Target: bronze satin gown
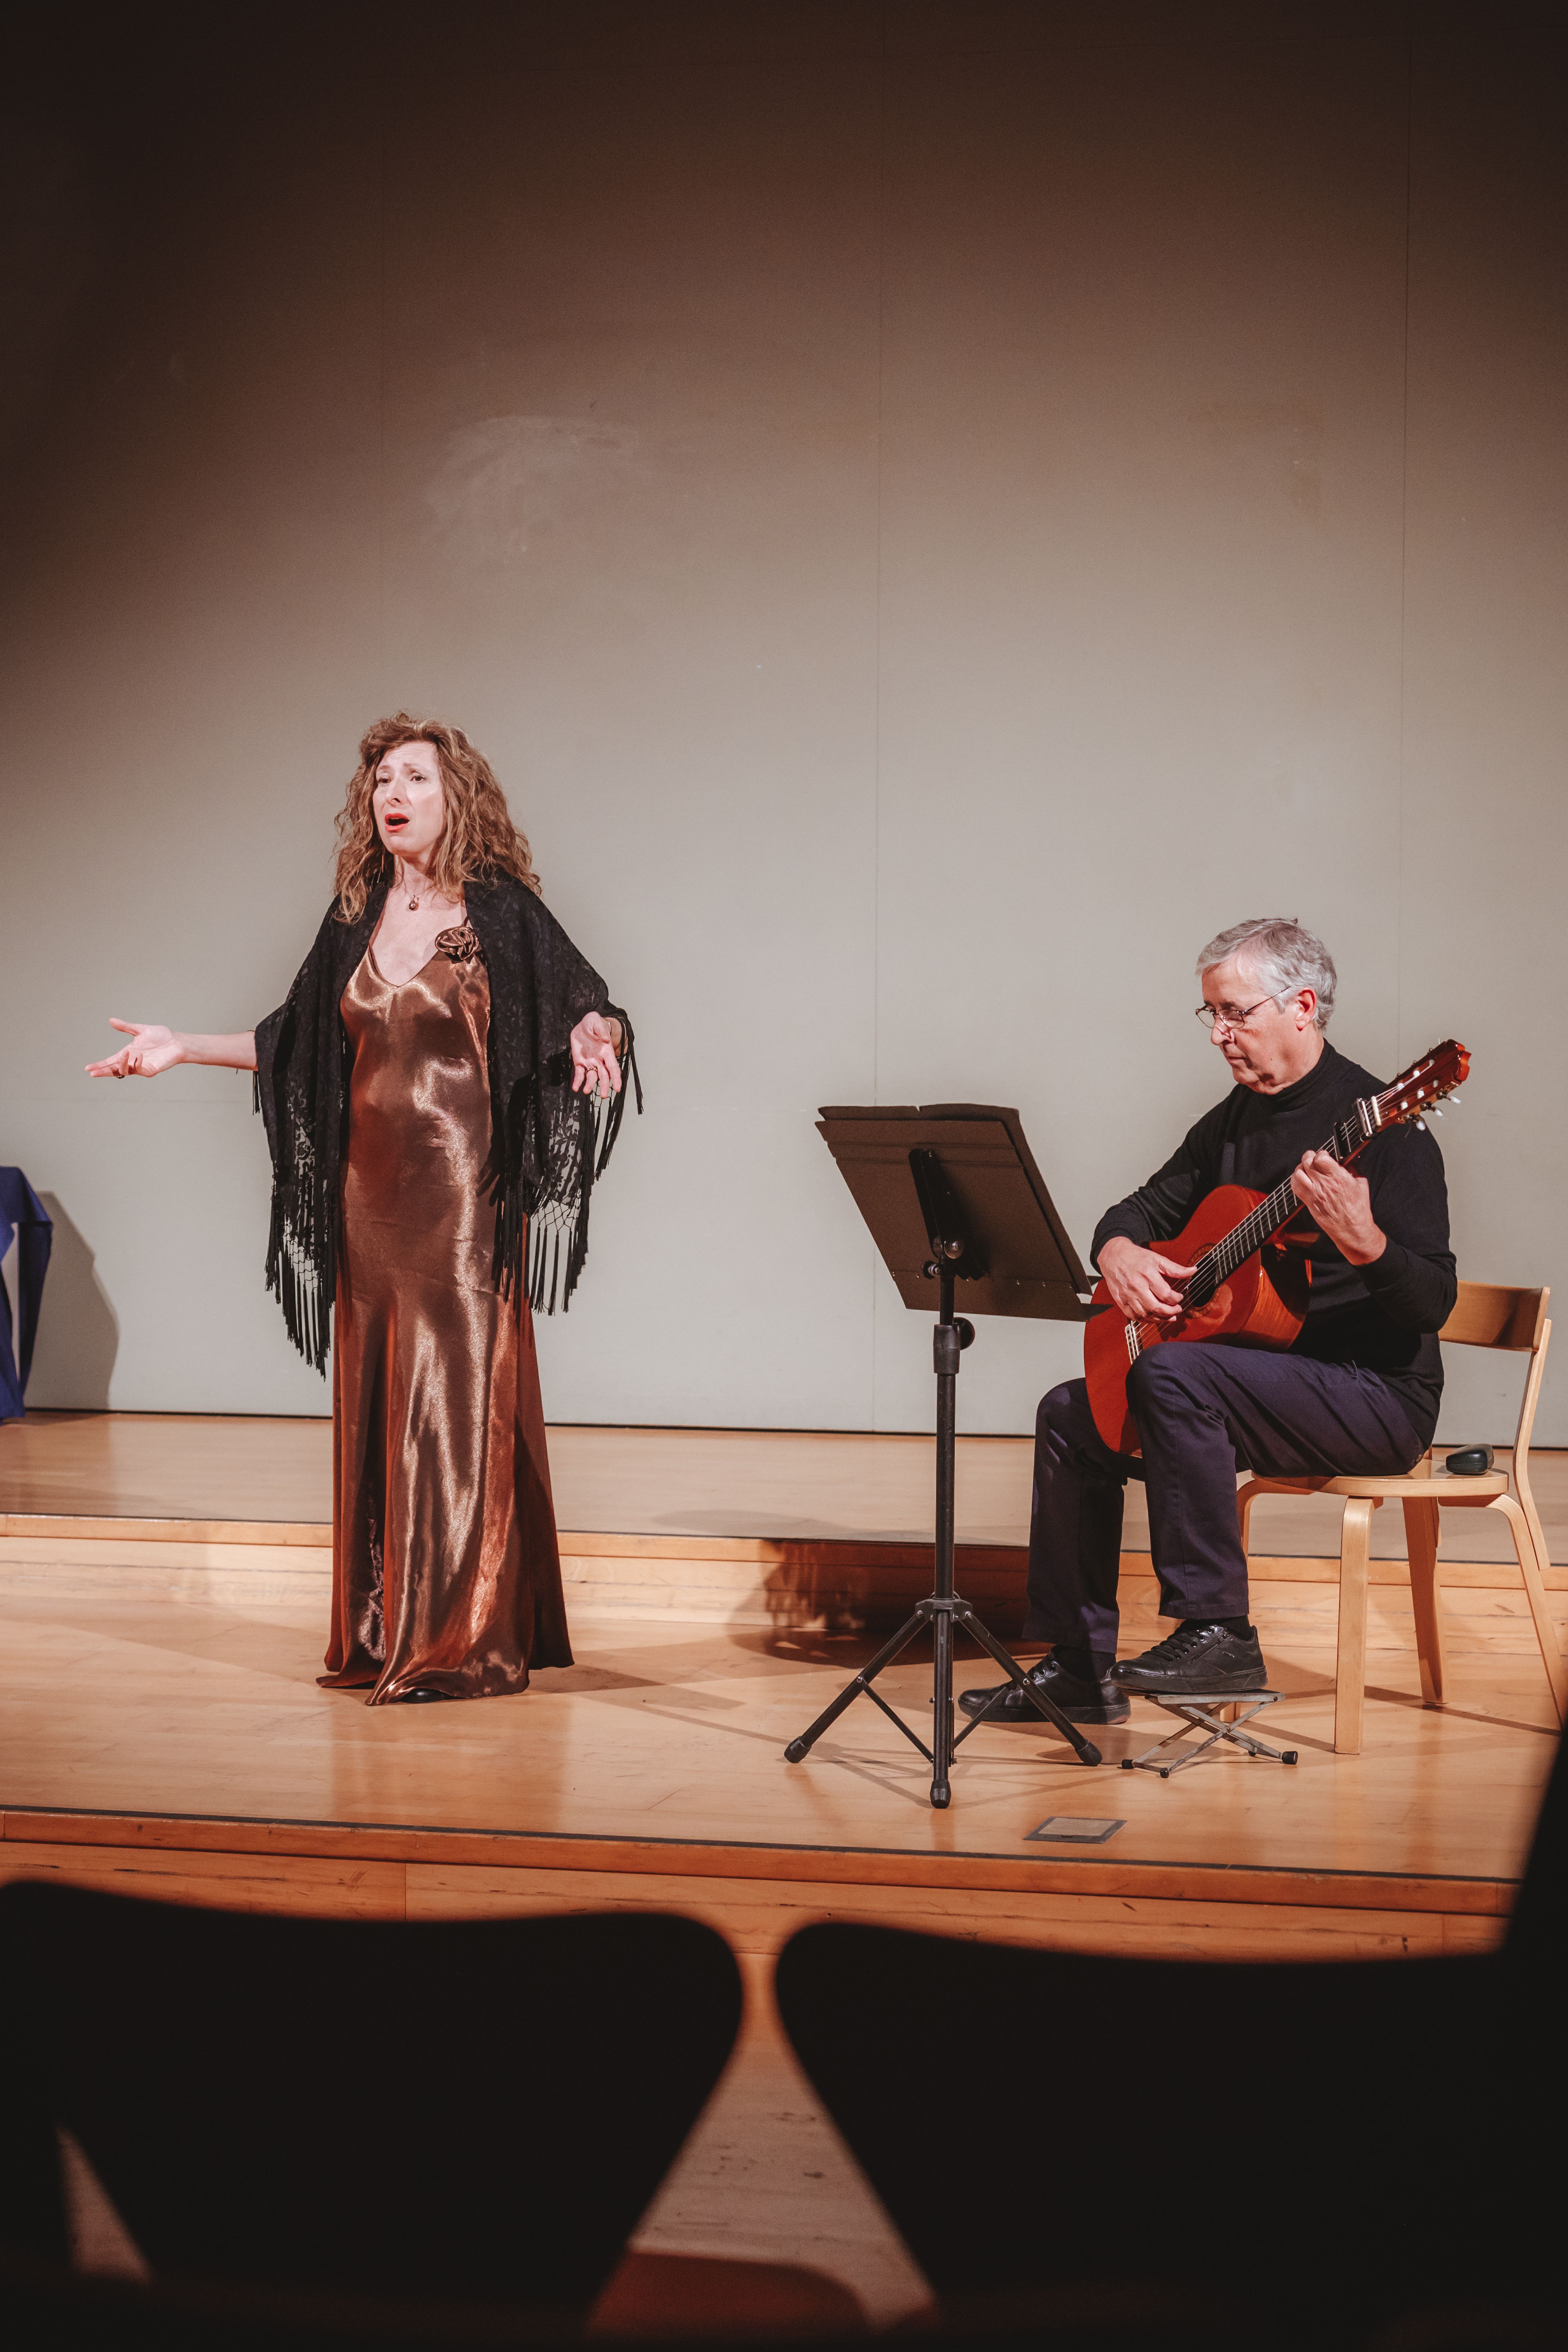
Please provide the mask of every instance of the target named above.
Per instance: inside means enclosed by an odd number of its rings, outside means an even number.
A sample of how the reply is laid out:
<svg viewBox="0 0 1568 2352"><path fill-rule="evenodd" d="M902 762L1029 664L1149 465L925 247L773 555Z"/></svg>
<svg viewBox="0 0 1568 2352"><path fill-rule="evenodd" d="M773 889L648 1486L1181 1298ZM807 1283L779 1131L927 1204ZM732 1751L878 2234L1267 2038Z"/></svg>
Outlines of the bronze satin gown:
<svg viewBox="0 0 1568 2352"><path fill-rule="evenodd" d="M483 1178L492 1141L487 1057L490 990L476 939L467 924L441 934L430 963L401 986L385 981L368 949L340 1000L353 1056L334 1339L334 1580L326 1687L368 1686L371 1706L421 1689L470 1698L526 1689L531 1665L571 1664L531 1318L521 1288L507 1301L492 1281L494 1216Z"/></svg>

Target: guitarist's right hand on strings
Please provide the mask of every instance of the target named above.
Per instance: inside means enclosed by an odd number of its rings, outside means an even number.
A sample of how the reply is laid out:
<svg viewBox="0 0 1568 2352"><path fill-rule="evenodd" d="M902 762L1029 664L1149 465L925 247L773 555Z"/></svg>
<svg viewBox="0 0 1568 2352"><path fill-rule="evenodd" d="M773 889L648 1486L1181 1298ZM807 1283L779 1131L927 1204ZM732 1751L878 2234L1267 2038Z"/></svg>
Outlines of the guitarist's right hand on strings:
<svg viewBox="0 0 1568 2352"><path fill-rule="evenodd" d="M1106 1242L1099 1255L1099 1268L1116 1307L1129 1318L1163 1322L1173 1319L1183 1312L1184 1286L1196 1269L1160 1255L1157 1252L1138 1245L1126 1236L1114 1236Z"/></svg>

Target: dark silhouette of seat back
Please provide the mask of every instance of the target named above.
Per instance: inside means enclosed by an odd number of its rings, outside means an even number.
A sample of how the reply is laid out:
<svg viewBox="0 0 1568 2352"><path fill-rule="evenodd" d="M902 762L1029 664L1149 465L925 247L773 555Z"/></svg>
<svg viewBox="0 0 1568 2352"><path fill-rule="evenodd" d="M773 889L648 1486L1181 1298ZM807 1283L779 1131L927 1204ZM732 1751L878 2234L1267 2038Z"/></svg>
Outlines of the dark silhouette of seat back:
<svg viewBox="0 0 1568 2352"><path fill-rule="evenodd" d="M1525 1870L1510 1922L1505 1949L1510 1963L1555 1973L1561 1979L1568 1948L1568 1738L1559 1739L1556 1760L1539 1811Z"/></svg>
<svg viewBox="0 0 1568 2352"><path fill-rule="evenodd" d="M708 1927L676 1916L615 1915L429 1925L306 1920L190 1909L47 1885L0 1889L0 1949L12 2035L25 2018L27 2061L13 2088L13 2148L37 2150L40 2116L76 2136L154 2272L263 2279L348 2290L584 2309L603 2284L724 2066L741 2019L741 1979L727 1944ZM42 2201L23 2184L13 2208L37 2222Z"/></svg>
<svg viewBox="0 0 1568 2352"><path fill-rule="evenodd" d="M1267 2303L1305 2329L1465 2301L1554 2305L1559 2298L1557 2119L1567 2086L1557 2010L1568 1811L1568 1748L1554 1769L1510 1941L1498 1955L1311 1962L1147 1960L987 1946L848 1924L803 1929L782 1953L775 1983L781 2015L803 2064L935 2289L949 2304L1058 2284L1204 2285Z"/></svg>

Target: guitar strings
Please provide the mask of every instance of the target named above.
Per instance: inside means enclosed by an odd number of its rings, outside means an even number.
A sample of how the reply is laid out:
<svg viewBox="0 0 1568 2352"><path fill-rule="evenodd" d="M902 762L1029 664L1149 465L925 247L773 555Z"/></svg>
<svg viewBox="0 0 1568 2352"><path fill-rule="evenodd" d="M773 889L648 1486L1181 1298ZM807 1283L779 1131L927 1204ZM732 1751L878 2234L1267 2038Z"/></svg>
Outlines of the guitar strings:
<svg viewBox="0 0 1568 2352"><path fill-rule="evenodd" d="M1201 1307L1215 1296L1221 1284L1301 1209L1289 1177L1234 1228L1201 1255L1187 1294L1189 1307ZM1338 1126L1321 1150L1342 1165L1360 1139L1360 1120L1348 1119Z"/></svg>
<svg viewBox="0 0 1568 2352"><path fill-rule="evenodd" d="M1226 1279L1301 1208L1289 1176L1226 1234L1199 1255L1186 1292L1184 1313L1208 1304ZM1436 1058L1415 1066L1374 1097L1371 1135L1364 1130L1359 1101L1354 1114L1339 1124L1321 1150L1343 1166L1385 1125L1384 1108L1434 1065ZM1124 1327L1129 1356L1135 1360L1148 1334L1158 1332L1160 1327L1148 1318L1127 1321ZM1440 1085L1432 1087L1433 1098L1450 1090Z"/></svg>
<svg viewBox="0 0 1568 2352"><path fill-rule="evenodd" d="M1190 1312L1212 1301L1225 1280L1297 1213L1302 1205L1297 1199L1289 1176L1226 1234L1199 1255L1186 1292L1184 1312ZM1359 1116L1352 1116L1337 1125L1329 1141L1320 1149L1342 1165L1367 1141ZM1140 1352L1146 1329L1158 1328L1145 1318L1127 1323L1131 1354ZM1379 1109L1397 1089L1393 1087L1375 1098Z"/></svg>

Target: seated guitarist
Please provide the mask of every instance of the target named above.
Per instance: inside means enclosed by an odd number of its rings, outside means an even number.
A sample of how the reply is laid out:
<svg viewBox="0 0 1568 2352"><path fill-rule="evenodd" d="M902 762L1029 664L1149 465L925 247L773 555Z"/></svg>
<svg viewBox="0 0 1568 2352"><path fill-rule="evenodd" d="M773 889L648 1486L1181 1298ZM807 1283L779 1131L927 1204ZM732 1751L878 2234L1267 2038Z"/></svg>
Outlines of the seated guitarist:
<svg viewBox="0 0 1568 2352"><path fill-rule="evenodd" d="M1377 1093L1380 1083L1325 1041L1337 975L1322 943L1294 921L1273 918L1237 925L1211 940L1198 960L1205 1020L1236 1082L1154 1176L1101 1219L1092 1252L1117 1308L1128 1318L1174 1319L1191 1271L1150 1246L1178 1234L1205 1195L1223 1183L1269 1192L1289 1176L1304 1213L1285 1234L1306 1248L1312 1266L1309 1313L1294 1345L1283 1351L1201 1342L1149 1347L1131 1368L1127 1393L1142 1440L1142 1460L1112 1452L1095 1431L1082 1379L1055 1388L1038 1407L1025 1639L1054 1645L1031 1676L1075 1722L1105 1724L1128 1716L1130 1693L1244 1692L1266 1686L1266 1670L1253 1625L1235 1499L1237 1468L1277 1475L1380 1475L1410 1469L1433 1440L1443 1377L1436 1334L1458 1296L1441 1154L1431 1134L1406 1125L1379 1134L1348 1168L1317 1150L1358 1098ZM1119 1563L1125 1480L1144 1479L1161 1612L1177 1629L1142 1655L1117 1664ZM1041 1720L1013 1685L965 1691L959 1703L969 1715L1015 1726Z"/></svg>

